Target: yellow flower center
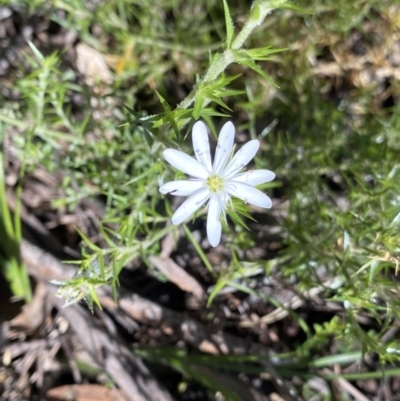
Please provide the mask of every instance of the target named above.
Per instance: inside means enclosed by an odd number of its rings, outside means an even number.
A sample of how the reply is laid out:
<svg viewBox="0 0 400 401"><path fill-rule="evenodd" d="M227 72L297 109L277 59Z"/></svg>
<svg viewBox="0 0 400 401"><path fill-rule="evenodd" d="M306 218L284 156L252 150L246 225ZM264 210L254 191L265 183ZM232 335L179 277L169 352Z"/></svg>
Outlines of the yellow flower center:
<svg viewBox="0 0 400 401"><path fill-rule="evenodd" d="M210 190L210 191L215 193L221 191L223 188L223 178L217 175L211 175L211 176L207 178L207 184Z"/></svg>

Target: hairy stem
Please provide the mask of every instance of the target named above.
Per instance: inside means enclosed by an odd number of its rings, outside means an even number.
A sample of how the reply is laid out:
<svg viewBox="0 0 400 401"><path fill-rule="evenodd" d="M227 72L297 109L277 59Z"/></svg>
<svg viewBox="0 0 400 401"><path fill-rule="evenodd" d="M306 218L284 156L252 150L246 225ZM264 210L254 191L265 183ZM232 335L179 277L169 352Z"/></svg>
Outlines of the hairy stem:
<svg viewBox="0 0 400 401"><path fill-rule="evenodd" d="M256 0L252 6L249 19L234 40L231 48L226 49L220 56L215 59L209 67L198 85L213 81L218 78L221 73L234 61L234 55L232 50L240 50L249 36L257 26L261 25L268 14L275 9L287 2L287 0ZM178 108L185 109L189 107L194 101L196 97L196 85L194 87L187 97L178 105Z"/></svg>

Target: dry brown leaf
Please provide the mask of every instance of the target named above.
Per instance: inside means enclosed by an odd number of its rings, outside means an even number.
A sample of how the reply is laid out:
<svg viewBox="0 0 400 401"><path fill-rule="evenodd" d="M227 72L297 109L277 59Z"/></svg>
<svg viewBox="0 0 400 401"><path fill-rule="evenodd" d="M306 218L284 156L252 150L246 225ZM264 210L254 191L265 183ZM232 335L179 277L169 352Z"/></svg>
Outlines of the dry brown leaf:
<svg viewBox="0 0 400 401"><path fill-rule="evenodd" d="M167 258L164 259L154 256L149 259L153 265L172 282L185 292L189 292L196 296L198 299L202 299L205 294L203 289L199 283L191 276L171 259Z"/></svg>
<svg viewBox="0 0 400 401"><path fill-rule="evenodd" d="M22 312L10 321L10 336L14 336L20 333L29 334L33 332L43 323L44 317L44 306L45 300L47 293L46 286L42 283L38 281L35 291L33 299L27 304L22 307Z"/></svg>
<svg viewBox="0 0 400 401"><path fill-rule="evenodd" d="M84 43L79 43L76 47L77 56L77 60L76 62L78 71L85 76L85 80L86 84L90 86L94 86L99 82L106 85L111 85L112 81L112 76L110 71L106 63L104 56L100 52Z"/></svg>
<svg viewBox="0 0 400 401"><path fill-rule="evenodd" d="M118 389L110 389L100 385L94 384L77 384L73 385L66 385L54 388L47 391L46 396L49 401L126 401L126 400Z"/></svg>

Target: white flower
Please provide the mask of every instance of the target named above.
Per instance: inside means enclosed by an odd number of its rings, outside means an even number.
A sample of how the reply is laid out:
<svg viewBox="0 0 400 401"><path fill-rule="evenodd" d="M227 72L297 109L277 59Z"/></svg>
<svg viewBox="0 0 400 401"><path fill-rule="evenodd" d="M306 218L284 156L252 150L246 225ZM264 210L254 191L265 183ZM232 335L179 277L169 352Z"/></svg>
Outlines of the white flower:
<svg viewBox="0 0 400 401"><path fill-rule="evenodd" d="M259 148L259 140L252 140L247 143L232 157L235 131L234 125L230 122L225 123L220 132L214 160L212 164L207 127L203 122L199 121L193 125L192 138L196 159L180 151L173 149L168 149L163 152L164 158L174 167L192 177L190 180L174 181L162 185L159 190L164 194L170 193L176 196L189 196L177 210L172 217L172 223L177 225L183 222L198 210L208 200L207 234L210 244L215 247L219 244L221 236L221 224L220 219L221 213L225 214L227 203L233 195L247 203L269 209L272 205L271 199L253 186L271 181L275 178L275 174L268 170L251 170L243 173L242 170L256 154Z"/></svg>

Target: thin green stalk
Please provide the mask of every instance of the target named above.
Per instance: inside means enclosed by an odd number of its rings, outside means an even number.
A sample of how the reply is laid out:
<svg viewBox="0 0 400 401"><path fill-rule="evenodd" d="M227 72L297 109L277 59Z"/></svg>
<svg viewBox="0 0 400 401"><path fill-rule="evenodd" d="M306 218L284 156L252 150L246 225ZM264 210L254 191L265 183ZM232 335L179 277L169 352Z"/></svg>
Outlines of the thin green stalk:
<svg viewBox="0 0 400 401"><path fill-rule="evenodd" d="M270 1L262 0L256 0L253 4L250 16L248 20L240 32L233 41L231 48L227 48L221 55L214 60L207 70L204 76L198 84L199 85L216 80L225 70L229 65L235 61L234 55L234 51L240 50L243 47L244 43L257 26L261 25L267 15L275 9L286 3L287 0L275 0ZM178 106L178 108L183 109L189 108L196 98L196 85L189 94Z"/></svg>
<svg viewBox="0 0 400 401"><path fill-rule="evenodd" d="M20 209L17 204L14 217L15 221L14 226L10 211L7 205L7 200L5 184L5 178L3 160L3 156L0 152L0 216L1 220L0 225L0 240L3 245L2 251L6 254L3 258L1 254L0 257L4 270L4 274L10 284L11 289L15 296L23 298L28 302L32 297L28 274L26 268L21 260L19 246L21 237L20 222Z"/></svg>
<svg viewBox="0 0 400 401"><path fill-rule="evenodd" d="M237 50L241 49L247 39L251 34L256 27L262 24L267 15L274 10L278 8L287 2L287 0L256 0L253 4L251 10L250 16L246 23L240 32L234 40L232 44L232 49Z"/></svg>
<svg viewBox="0 0 400 401"><path fill-rule="evenodd" d="M215 272L213 267L209 261L207 257L200 246L196 240L193 236L191 232L188 228L186 224L183 224L183 228L185 233L187 237L194 247L199 256L210 273L215 277L218 275Z"/></svg>

